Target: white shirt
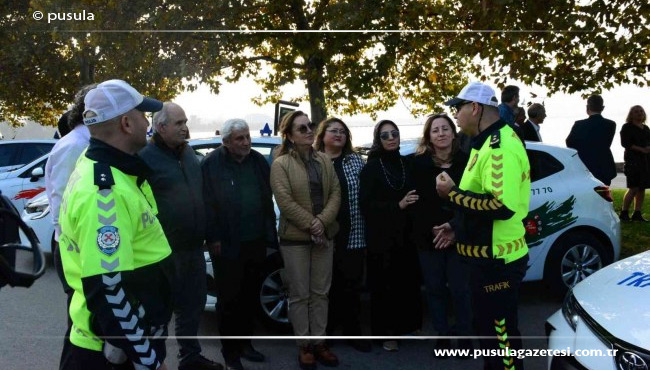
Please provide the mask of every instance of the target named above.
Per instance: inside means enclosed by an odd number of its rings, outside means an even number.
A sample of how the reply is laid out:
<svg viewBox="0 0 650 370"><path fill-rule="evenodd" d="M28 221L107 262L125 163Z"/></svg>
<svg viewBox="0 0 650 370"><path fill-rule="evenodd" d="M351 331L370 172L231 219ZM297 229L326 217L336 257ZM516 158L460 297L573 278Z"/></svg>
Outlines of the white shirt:
<svg viewBox="0 0 650 370"><path fill-rule="evenodd" d="M59 213L62 197L71 174L75 168L76 163L80 155L89 145L90 134L88 129L85 125L80 124L56 143L51 152L45 168L45 176L46 192L51 209L53 221L55 228L55 240L58 241L61 231L59 223Z"/></svg>

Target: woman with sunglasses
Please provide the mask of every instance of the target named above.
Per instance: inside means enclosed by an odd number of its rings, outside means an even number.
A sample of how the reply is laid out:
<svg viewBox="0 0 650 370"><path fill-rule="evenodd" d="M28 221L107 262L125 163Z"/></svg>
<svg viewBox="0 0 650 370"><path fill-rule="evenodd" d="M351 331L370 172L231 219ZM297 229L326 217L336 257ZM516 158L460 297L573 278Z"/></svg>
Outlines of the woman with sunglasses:
<svg viewBox="0 0 650 370"><path fill-rule="evenodd" d="M353 152L350 132L346 124L338 118L329 118L320 123L316 137L315 147L317 151L323 152L332 160L341 188L341 205L336 219L340 228L334 240L335 249L334 254L332 284L329 296L330 302L329 309L328 330L330 334L340 326L345 336L358 336L362 335L360 323L360 299L364 268L366 243L365 236L365 224L359 208L359 176L364 164L362 157ZM368 352L372 349L370 341L357 340L347 341L351 346L360 352Z"/></svg>
<svg viewBox="0 0 650 370"><path fill-rule="evenodd" d="M296 336L325 336L328 316L328 295L332 276L333 238L339 229L336 220L340 204L340 191L339 182L331 160L324 154L313 150L315 127L306 114L300 111L295 111L284 115L279 129L282 137L282 142L275 154L276 158L271 166L271 185L280 213L279 233L281 254L284 262L284 279L289 288L289 318ZM314 369L317 361L327 366L338 366L339 360L329 349L323 339L299 339L299 366L304 369Z"/></svg>
<svg viewBox="0 0 650 370"><path fill-rule="evenodd" d="M452 240L446 240L441 249L435 249L433 241L433 227L448 222L454 215L449 203L438 196L436 189L436 177L444 170L455 183L459 183L468 160L468 156L460 150L456 127L450 117L445 114L429 115L425 123L423 133L412 161L415 187L420 197L419 201L414 205L412 239L417 246L422 276L426 291L425 297L434 328L439 336L459 335L464 336L471 336L471 320L470 295L467 276L469 272L465 264L460 261ZM447 319L448 295L452 294L455 311L455 326L453 334ZM437 349L451 348L450 339L438 339L435 345ZM457 345L462 348L472 348L470 339L461 339Z"/></svg>
<svg viewBox="0 0 650 370"><path fill-rule="evenodd" d="M421 325L421 311L419 270L416 250L409 240L409 226L407 213L418 200L418 195L414 189L411 172L406 159L399 154L400 137L398 128L393 121L383 120L375 126L373 143L369 153L368 162L361 172L360 181L360 205L367 224L367 276L371 299L371 320L372 334L382 336L396 336L408 334L419 329ZM384 350L395 351L399 349L397 340L388 340L383 343Z"/></svg>

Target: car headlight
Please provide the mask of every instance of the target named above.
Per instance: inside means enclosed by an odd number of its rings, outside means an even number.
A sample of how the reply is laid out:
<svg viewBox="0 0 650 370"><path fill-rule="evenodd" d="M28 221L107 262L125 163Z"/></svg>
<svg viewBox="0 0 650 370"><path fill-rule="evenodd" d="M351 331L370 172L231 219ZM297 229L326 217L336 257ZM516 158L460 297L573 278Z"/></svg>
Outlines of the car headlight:
<svg viewBox="0 0 650 370"><path fill-rule="evenodd" d="M571 290L570 290L565 297L564 302L562 308L562 312L564 317L573 330L575 331L579 317L578 310L578 304L576 299Z"/></svg>
<svg viewBox="0 0 650 370"><path fill-rule="evenodd" d="M49 202L35 202L33 203L29 203L25 208L26 212L32 220L40 219L48 215L50 211L50 207Z"/></svg>

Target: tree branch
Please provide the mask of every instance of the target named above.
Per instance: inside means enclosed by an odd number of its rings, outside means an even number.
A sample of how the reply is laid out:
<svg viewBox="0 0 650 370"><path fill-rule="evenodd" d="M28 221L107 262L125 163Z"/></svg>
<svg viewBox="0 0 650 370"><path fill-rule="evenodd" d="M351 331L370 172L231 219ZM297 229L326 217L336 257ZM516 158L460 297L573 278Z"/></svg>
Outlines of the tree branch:
<svg viewBox="0 0 650 370"><path fill-rule="evenodd" d="M321 0L321 1L318 5L314 14L313 28L315 29L319 29L323 26L324 20L323 16L324 16L325 9L327 8L329 4L329 0Z"/></svg>
<svg viewBox="0 0 650 370"><path fill-rule="evenodd" d="M296 63L291 63L275 58L268 56L257 56L255 57L251 57L244 59L248 62L252 62L260 60L262 60L277 64L280 64L287 67L305 69L305 65L300 64Z"/></svg>
<svg viewBox="0 0 650 370"><path fill-rule="evenodd" d="M290 6L295 19L298 30L309 30L309 25L304 13L303 10L304 0L292 0Z"/></svg>

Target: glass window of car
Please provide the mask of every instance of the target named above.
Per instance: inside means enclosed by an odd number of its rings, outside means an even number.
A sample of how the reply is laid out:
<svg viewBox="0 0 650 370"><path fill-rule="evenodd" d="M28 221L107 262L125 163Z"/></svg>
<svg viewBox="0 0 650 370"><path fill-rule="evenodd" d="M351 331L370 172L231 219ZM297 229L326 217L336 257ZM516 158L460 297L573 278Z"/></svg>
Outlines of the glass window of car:
<svg viewBox="0 0 650 370"><path fill-rule="evenodd" d="M23 149L21 154L19 164L26 164L47 153L49 153L54 145L53 143L34 143L32 144L23 144Z"/></svg>
<svg viewBox="0 0 650 370"><path fill-rule="evenodd" d="M537 181L552 175L563 170L564 168L563 164L549 153L542 151L532 150L528 149L527 152L530 164L531 174L531 182Z"/></svg>
<svg viewBox="0 0 650 370"><path fill-rule="evenodd" d="M16 164L17 151L20 147L15 144L5 144L0 146L0 167L11 166Z"/></svg>

